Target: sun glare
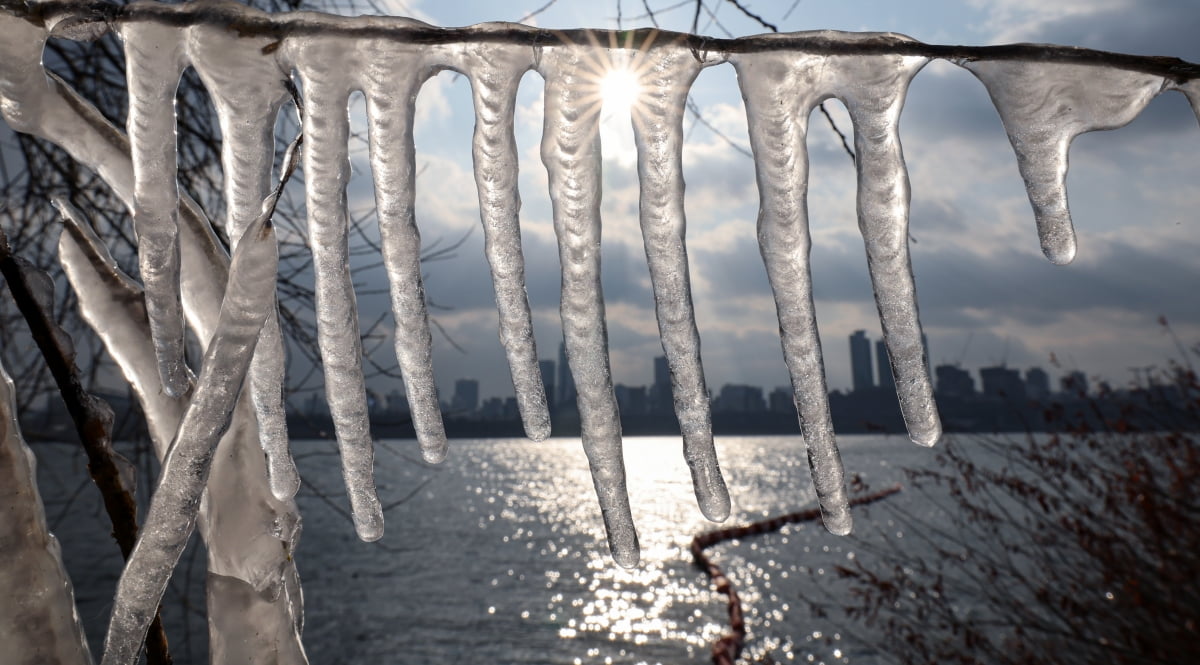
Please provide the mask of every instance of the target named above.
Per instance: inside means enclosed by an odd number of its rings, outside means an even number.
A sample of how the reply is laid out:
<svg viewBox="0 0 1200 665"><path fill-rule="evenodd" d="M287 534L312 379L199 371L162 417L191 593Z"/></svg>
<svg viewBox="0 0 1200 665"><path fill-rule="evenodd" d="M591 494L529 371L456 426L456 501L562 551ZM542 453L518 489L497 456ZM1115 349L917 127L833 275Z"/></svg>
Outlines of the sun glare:
<svg viewBox="0 0 1200 665"><path fill-rule="evenodd" d="M637 100L640 90L640 86L634 72L625 67L617 66L606 72L600 84L600 92L605 110L611 113L628 114Z"/></svg>

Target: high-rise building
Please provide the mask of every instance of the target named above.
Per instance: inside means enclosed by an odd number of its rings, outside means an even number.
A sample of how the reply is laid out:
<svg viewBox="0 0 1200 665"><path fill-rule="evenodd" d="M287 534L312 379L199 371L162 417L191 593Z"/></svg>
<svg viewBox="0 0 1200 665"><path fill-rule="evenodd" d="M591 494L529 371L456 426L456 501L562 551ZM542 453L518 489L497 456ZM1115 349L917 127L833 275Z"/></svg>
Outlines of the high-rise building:
<svg viewBox="0 0 1200 665"><path fill-rule="evenodd" d="M984 396L1002 398L1013 403L1022 403L1025 399L1025 385L1021 378L1019 371L1002 366L980 368Z"/></svg>
<svg viewBox="0 0 1200 665"><path fill-rule="evenodd" d="M627 386L623 384L615 384L614 391L620 412L624 416L644 415L647 410L647 391L645 386Z"/></svg>
<svg viewBox="0 0 1200 665"><path fill-rule="evenodd" d="M975 391L974 381L969 372L953 365L939 365L936 369L936 390L938 395L950 397L968 397L974 395Z"/></svg>
<svg viewBox="0 0 1200 665"><path fill-rule="evenodd" d="M459 414L472 414L479 408L479 382L474 379L459 379L455 381L454 393L451 402L451 410Z"/></svg>
<svg viewBox="0 0 1200 665"><path fill-rule="evenodd" d="M554 360L539 360L539 369L547 399L547 404L550 409L554 409L557 405L556 378L556 364Z"/></svg>
<svg viewBox="0 0 1200 665"><path fill-rule="evenodd" d="M1061 378L1061 386L1062 392L1072 396L1086 396L1088 393L1088 380L1086 374L1081 371L1076 370L1068 373Z"/></svg>
<svg viewBox="0 0 1200 665"><path fill-rule="evenodd" d="M882 339L875 342L877 374L878 376L878 387L895 392L895 383L891 368L889 357L889 353L885 342Z"/></svg>
<svg viewBox="0 0 1200 665"><path fill-rule="evenodd" d="M1048 398L1050 394L1050 383L1048 374L1038 366L1027 370L1025 376L1026 395L1031 399L1040 400Z"/></svg>
<svg viewBox="0 0 1200 665"><path fill-rule="evenodd" d="M564 343L560 343L559 349L558 368L557 395L555 401L560 408L571 408L575 403L577 394L574 380L570 370Z"/></svg>
<svg viewBox="0 0 1200 665"><path fill-rule="evenodd" d="M871 354L871 345L864 330L857 330L850 337L850 343L852 378L852 387L854 392L866 391L874 388L873 372Z"/></svg>
<svg viewBox="0 0 1200 665"><path fill-rule="evenodd" d="M654 382L650 388L650 408L652 412L661 414L673 412L673 399L669 366L665 356L655 356L654 361Z"/></svg>
<svg viewBox="0 0 1200 665"><path fill-rule="evenodd" d="M777 387L769 393L769 410L773 413L779 413L795 415L796 411L793 392L790 387Z"/></svg>
<svg viewBox="0 0 1200 665"><path fill-rule="evenodd" d="M761 388L757 386L727 384L721 387L719 395L713 403L713 410L717 412L738 413L760 413L766 410L766 406Z"/></svg>

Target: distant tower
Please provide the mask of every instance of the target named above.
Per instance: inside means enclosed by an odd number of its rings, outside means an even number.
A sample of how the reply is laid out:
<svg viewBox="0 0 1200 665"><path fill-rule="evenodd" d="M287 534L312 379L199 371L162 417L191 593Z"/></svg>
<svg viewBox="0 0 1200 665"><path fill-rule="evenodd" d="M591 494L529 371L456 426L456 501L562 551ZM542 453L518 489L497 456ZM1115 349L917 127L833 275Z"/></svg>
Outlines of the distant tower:
<svg viewBox="0 0 1200 665"><path fill-rule="evenodd" d="M577 393L575 383L569 367L565 347L565 343L560 343L558 363L558 378L557 387L558 393L555 401L557 405L563 408L568 408L575 403Z"/></svg>
<svg viewBox="0 0 1200 665"><path fill-rule="evenodd" d="M554 409L557 405L556 380L556 364L554 360L539 360L539 368L547 400L547 405L550 409Z"/></svg>
<svg viewBox="0 0 1200 665"><path fill-rule="evenodd" d="M850 337L851 364L853 388L854 392L866 391L875 388L871 356L871 345L864 330L857 330Z"/></svg>
<svg viewBox="0 0 1200 665"><path fill-rule="evenodd" d="M895 390L895 383L890 364L888 351L885 343L882 339L875 342L877 372L878 376L878 387L894 392Z"/></svg>
<svg viewBox="0 0 1200 665"><path fill-rule="evenodd" d="M1028 398L1039 400L1048 398L1050 394L1050 383L1048 374L1042 369L1038 367L1034 367L1026 370L1025 379L1026 393Z"/></svg>
<svg viewBox="0 0 1200 665"><path fill-rule="evenodd" d="M673 404L670 371L666 356L655 356L654 361L654 382L651 387L650 392L651 410L656 413L670 413L673 409Z"/></svg>
<svg viewBox="0 0 1200 665"><path fill-rule="evenodd" d="M479 382L474 379L460 379L455 382L454 394L452 398L451 407L452 410L463 414L472 414L478 409L479 403Z"/></svg>

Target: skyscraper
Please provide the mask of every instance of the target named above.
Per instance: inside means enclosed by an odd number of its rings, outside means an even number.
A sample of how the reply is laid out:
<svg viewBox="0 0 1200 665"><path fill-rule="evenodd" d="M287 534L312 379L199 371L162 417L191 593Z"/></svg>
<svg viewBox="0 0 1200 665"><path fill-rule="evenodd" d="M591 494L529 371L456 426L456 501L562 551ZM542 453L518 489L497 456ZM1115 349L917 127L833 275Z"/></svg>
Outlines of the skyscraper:
<svg viewBox="0 0 1200 665"><path fill-rule="evenodd" d="M673 409L673 401L669 366L665 356L655 356L654 361L654 382L651 387L650 394L651 409L655 413L670 413Z"/></svg>
<svg viewBox="0 0 1200 665"><path fill-rule="evenodd" d="M554 360L539 360L539 369L547 399L547 405L550 409L554 409L557 405L556 378L556 365Z"/></svg>
<svg viewBox="0 0 1200 665"><path fill-rule="evenodd" d="M565 348L565 343L560 343L558 362L558 377L557 388L558 392L555 401L560 408L571 408L575 403L577 393L573 377L570 371Z"/></svg>
<svg viewBox="0 0 1200 665"><path fill-rule="evenodd" d="M859 392L869 390L875 387L871 355L871 345L864 330L857 330L850 337L850 345L853 392Z"/></svg>
<svg viewBox="0 0 1200 665"><path fill-rule="evenodd" d="M882 339L875 342L877 372L878 378L878 387L895 392L895 382L890 365L889 354L885 343Z"/></svg>
<svg viewBox="0 0 1200 665"><path fill-rule="evenodd" d="M474 379L458 379L455 383L454 393L452 398L451 407L452 410L461 414L472 414L478 409L479 403L479 382Z"/></svg>

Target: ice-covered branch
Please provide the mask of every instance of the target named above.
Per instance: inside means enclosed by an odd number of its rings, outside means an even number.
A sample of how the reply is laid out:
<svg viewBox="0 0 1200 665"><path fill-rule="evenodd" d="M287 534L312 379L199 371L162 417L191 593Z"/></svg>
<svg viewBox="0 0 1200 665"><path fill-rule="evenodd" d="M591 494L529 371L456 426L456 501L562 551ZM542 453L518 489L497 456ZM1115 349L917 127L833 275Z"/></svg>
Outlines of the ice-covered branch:
<svg viewBox="0 0 1200 665"><path fill-rule="evenodd" d="M0 647L4 662L13 665L37 665L48 663L63 665L90 665L92 660L75 606L72 586L62 561L58 541L49 531L36 480L36 460L19 432L13 383L4 368L0 365L0 507L0 586L6 595L0 606Z"/></svg>
<svg viewBox="0 0 1200 665"><path fill-rule="evenodd" d="M383 526L374 484L355 294L349 279L346 200L348 169L346 100L356 90L367 98L372 168L396 329L396 350L422 450L429 461L443 457L446 447L431 360L431 336L418 263L420 238L414 221L413 102L423 81L441 68L470 76L476 109L475 172L504 343L527 432L536 439L548 433L519 244L513 115L516 81L531 68L547 80L543 147L563 273L561 310L568 360L576 383L584 442L614 555L623 564L637 560L636 536L626 494L619 419L612 386L599 262L601 149L597 132L598 82L616 62L633 59L641 90L635 113L643 229L663 347L670 365L676 408L701 510L717 520L729 511L716 460L689 283L678 128L688 89L700 68L725 62L736 66L748 110L760 192L759 241L776 302L784 351L826 525L839 534L852 528L830 419L808 267L807 162L804 144L809 113L825 98L841 98L855 126L859 223L900 402L913 441L930 446L940 434L921 336L907 237L909 185L897 125L910 81L927 61L940 57L970 69L986 84L1014 144L1047 256L1064 263L1075 254L1064 189L1067 147L1078 133L1125 124L1160 91L1179 88L1197 108L1200 66L1185 61L1046 45L974 47L925 44L900 35L822 31L720 39L660 31L542 30L505 22L445 29L398 17L337 17L308 12L268 15L231 2L127 4L1 1L0 108L14 128L57 140L93 168L110 169L112 146L63 134L79 124L78 101L37 65L46 32L89 38L111 28L125 37L130 59L134 167L109 173L135 213L160 369L169 390L176 381L177 291L188 309L188 288L174 285L173 263L188 269L188 251L175 240L189 205L171 178L173 125L167 107L183 67L193 66L215 99L226 140L224 158L233 230L252 218L268 172L271 128L282 97L280 86L295 73L305 93L307 203L316 279L319 344L356 527L365 540L381 537ZM296 488L278 417L281 362L273 351L257 353L252 383L276 496L286 497ZM270 321L261 348L276 348Z"/></svg>

